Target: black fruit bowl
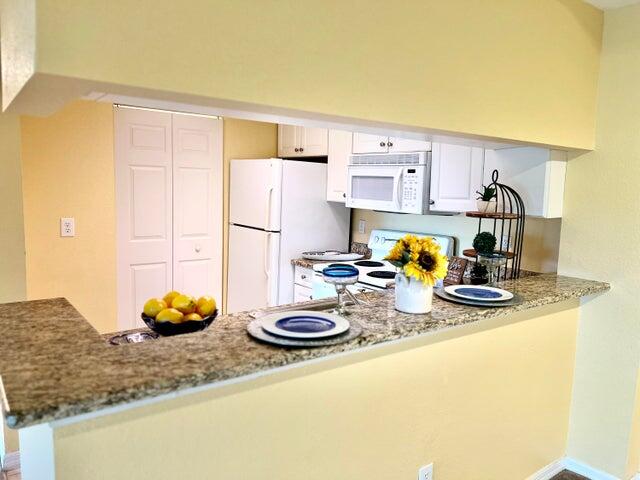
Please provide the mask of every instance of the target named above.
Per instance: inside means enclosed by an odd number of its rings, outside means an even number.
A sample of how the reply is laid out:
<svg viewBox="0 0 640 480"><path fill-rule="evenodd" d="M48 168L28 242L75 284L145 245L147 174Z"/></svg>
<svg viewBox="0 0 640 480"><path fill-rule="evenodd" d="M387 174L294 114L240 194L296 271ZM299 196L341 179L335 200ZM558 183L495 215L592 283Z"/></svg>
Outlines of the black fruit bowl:
<svg viewBox="0 0 640 480"><path fill-rule="evenodd" d="M169 322L156 322L154 318L146 316L144 313L140 316L148 327L155 332L163 336L170 336L200 331L206 329L214 320L218 314L218 310L215 310L212 314L200 320L191 320L176 324Z"/></svg>

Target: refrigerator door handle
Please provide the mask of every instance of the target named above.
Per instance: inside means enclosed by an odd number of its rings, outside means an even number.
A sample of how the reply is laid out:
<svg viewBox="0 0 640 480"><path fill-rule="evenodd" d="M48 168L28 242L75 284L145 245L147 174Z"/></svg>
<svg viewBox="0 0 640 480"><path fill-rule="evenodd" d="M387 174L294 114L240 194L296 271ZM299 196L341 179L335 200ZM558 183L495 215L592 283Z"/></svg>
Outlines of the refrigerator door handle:
<svg viewBox="0 0 640 480"><path fill-rule="evenodd" d="M274 187L270 186L268 190L267 197L266 207L265 212L265 221L264 226L265 224L265 230L271 230L271 222L270 224L271 216L272 200Z"/></svg>
<svg viewBox="0 0 640 480"><path fill-rule="evenodd" d="M267 232L264 247L264 272L266 276L267 280L267 287L266 292L267 302L267 306L271 306L271 283L270 260L271 232Z"/></svg>

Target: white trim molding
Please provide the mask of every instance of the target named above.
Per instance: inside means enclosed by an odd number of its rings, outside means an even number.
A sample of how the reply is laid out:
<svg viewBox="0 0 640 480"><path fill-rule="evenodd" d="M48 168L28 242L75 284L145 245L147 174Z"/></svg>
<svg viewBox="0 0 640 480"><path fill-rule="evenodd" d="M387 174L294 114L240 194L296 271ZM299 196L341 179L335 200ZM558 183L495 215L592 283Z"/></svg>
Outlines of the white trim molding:
<svg viewBox="0 0 640 480"><path fill-rule="evenodd" d="M620 478L603 471L597 469L577 460L568 457L564 457L544 467L527 478L527 480L550 480L556 475L562 471L567 470L585 477L591 480L621 480ZM640 472L630 479L631 480L640 480Z"/></svg>
<svg viewBox="0 0 640 480"><path fill-rule="evenodd" d="M533 474L525 480L549 480L559 473L565 469L563 459L560 459L544 467Z"/></svg>

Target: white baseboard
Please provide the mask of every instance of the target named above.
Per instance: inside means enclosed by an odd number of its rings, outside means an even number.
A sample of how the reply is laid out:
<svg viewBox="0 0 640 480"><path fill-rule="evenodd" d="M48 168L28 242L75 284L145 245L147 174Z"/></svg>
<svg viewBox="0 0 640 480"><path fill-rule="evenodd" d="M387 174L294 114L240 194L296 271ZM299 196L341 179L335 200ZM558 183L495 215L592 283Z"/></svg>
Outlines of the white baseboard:
<svg viewBox="0 0 640 480"><path fill-rule="evenodd" d="M559 473L564 470L568 470L572 472L583 476L591 480L620 480L620 478L600 470L594 468L584 463L568 457L564 457L546 466L527 478L527 480L549 480ZM640 473L637 473L631 480L640 480Z"/></svg>
<svg viewBox="0 0 640 480"><path fill-rule="evenodd" d="M565 469L563 459L560 459L544 467L527 478L527 480L549 480L556 475Z"/></svg>

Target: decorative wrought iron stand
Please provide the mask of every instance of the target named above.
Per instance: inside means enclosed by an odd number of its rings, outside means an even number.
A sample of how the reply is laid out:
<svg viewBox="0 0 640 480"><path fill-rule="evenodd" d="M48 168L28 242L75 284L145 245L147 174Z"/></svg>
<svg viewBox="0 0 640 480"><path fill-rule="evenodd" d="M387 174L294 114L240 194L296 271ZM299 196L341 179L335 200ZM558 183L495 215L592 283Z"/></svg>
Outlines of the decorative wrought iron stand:
<svg viewBox="0 0 640 480"><path fill-rule="evenodd" d="M498 182L498 170L493 170L492 175L492 182L490 186L495 188L495 206L489 207L490 211L484 212L467 212L466 217L478 218L478 233L483 231L483 222L493 224L490 230L497 240L497 253L504 254L507 258L506 264L497 271L497 280L519 279L523 248L525 221L525 208L521 196L512 188ZM463 250L463 255L473 258L477 256L474 249Z"/></svg>

